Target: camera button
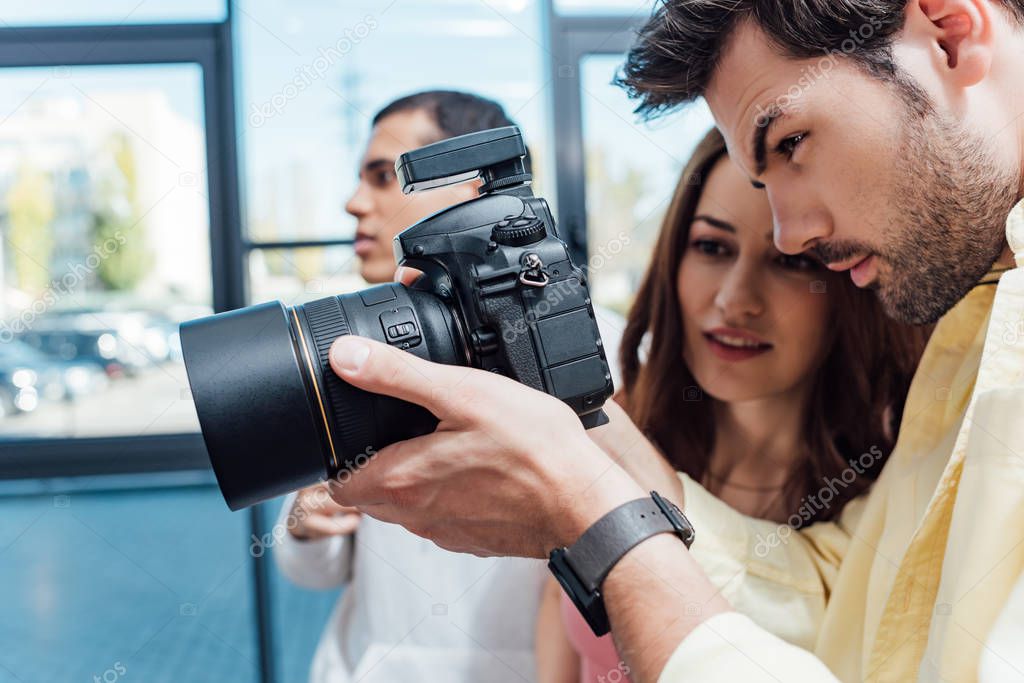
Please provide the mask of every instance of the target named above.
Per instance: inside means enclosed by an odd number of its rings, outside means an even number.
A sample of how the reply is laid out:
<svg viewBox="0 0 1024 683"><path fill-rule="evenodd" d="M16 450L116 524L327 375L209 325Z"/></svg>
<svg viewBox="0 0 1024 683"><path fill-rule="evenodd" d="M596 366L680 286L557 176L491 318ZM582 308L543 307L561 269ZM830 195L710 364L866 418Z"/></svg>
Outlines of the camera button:
<svg viewBox="0 0 1024 683"><path fill-rule="evenodd" d="M420 333L413 310L407 306L403 306L380 313L380 321L387 343L406 349L418 345L421 341Z"/></svg>

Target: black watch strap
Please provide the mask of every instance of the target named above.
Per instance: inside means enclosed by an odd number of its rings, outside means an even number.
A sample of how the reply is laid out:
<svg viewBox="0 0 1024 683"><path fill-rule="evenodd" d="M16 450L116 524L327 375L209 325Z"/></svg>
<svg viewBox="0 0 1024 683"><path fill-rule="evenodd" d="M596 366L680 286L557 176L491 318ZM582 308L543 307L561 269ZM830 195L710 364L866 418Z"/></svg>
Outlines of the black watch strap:
<svg viewBox="0 0 1024 683"><path fill-rule="evenodd" d="M597 591L613 567L629 550L650 537L662 533L675 533L689 548L694 536L693 528L678 507L653 491L651 497L639 499L624 504L606 514L585 531L575 543L564 550L565 559L586 589L591 592Z"/></svg>

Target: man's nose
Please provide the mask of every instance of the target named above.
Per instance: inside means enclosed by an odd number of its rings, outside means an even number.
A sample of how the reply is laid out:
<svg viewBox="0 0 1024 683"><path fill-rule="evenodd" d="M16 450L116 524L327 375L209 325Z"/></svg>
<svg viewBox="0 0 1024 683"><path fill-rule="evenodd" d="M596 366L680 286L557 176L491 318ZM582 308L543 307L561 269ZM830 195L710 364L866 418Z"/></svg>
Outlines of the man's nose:
<svg viewBox="0 0 1024 683"><path fill-rule="evenodd" d="M819 242L832 236L833 226L828 213L819 207L809 206L790 197L778 197L774 199L770 196L772 208L774 228L774 241L778 249L785 254L798 254L806 251Z"/></svg>
<svg viewBox="0 0 1024 683"><path fill-rule="evenodd" d="M367 215L372 211L373 203L369 192L364 183L361 182L354 193L349 199L344 208L347 213L357 218L361 218Z"/></svg>

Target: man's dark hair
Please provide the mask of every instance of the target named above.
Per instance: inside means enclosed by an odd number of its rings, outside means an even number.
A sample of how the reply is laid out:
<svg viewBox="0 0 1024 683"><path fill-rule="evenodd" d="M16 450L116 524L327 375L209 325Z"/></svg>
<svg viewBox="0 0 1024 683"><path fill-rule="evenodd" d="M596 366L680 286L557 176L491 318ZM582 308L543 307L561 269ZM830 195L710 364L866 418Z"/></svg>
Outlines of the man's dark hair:
<svg viewBox="0 0 1024 683"><path fill-rule="evenodd" d="M908 0L660 0L651 17L640 31L617 81L632 97L640 100L636 112L651 117L669 111L703 95L734 30L742 20L751 20L783 56L799 59L833 56L848 58L870 75L894 82L911 101L923 97L923 92L898 72L891 53L892 42L902 29ZM998 0L1018 22L1024 22L1024 0Z"/></svg>
<svg viewBox="0 0 1024 683"><path fill-rule="evenodd" d="M516 125L506 114L502 106L495 101L465 92L442 90L431 90L404 96L388 104L373 117L372 124L375 125L388 116L403 112L422 110L430 116L442 134L442 138L448 138L497 127Z"/></svg>
<svg viewBox="0 0 1024 683"><path fill-rule="evenodd" d="M495 101L470 93L446 90L431 90L416 93L402 97L390 103L376 113L372 120L374 126L388 116L402 112L417 111L424 111L430 116L441 134L439 140L498 127L518 125L508 117L503 107ZM526 160L528 172L530 162L528 154Z"/></svg>

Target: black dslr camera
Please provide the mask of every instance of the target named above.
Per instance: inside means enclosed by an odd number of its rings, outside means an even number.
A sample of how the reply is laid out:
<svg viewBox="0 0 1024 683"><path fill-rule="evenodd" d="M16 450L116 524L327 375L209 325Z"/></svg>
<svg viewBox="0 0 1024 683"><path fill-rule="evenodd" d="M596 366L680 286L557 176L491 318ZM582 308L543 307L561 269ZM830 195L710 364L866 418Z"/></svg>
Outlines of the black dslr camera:
<svg viewBox="0 0 1024 683"><path fill-rule="evenodd" d="M395 240L396 261L424 272L412 287L392 283L287 308L277 300L188 322L181 325L183 355L203 435L218 482L229 507L236 510L356 468L385 445L434 431L438 420L423 407L357 389L338 378L328 364L329 347L338 336L352 334L376 339L435 362L475 367L496 372L559 398L573 408L588 429L606 421L601 408L613 388L584 273L572 263L545 200L532 195L524 162L526 150L518 127L510 126L448 139L402 155L395 166L405 194L481 177L480 197L442 210L402 232Z"/></svg>

